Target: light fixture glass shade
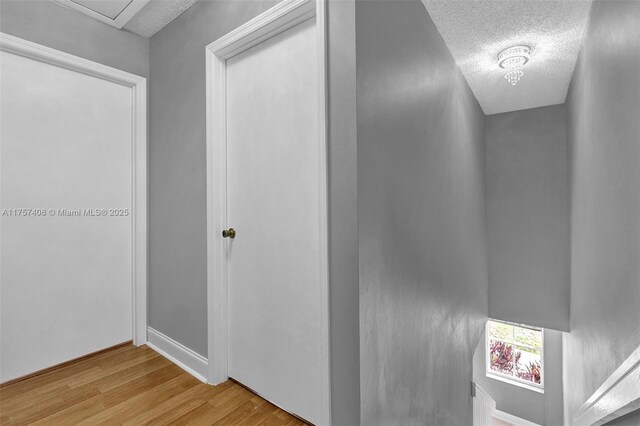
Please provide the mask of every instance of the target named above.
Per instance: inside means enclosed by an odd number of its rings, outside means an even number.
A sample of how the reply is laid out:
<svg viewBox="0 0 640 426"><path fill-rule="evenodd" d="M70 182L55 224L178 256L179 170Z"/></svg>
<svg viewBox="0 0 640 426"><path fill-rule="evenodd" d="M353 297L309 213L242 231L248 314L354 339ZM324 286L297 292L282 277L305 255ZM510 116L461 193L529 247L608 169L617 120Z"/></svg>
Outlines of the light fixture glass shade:
<svg viewBox="0 0 640 426"><path fill-rule="evenodd" d="M511 85L515 85L519 82L523 75L523 66L528 63L530 59L531 47L524 45L517 45L504 50L498 54L498 63L499 67L505 70L505 78Z"/></svg>

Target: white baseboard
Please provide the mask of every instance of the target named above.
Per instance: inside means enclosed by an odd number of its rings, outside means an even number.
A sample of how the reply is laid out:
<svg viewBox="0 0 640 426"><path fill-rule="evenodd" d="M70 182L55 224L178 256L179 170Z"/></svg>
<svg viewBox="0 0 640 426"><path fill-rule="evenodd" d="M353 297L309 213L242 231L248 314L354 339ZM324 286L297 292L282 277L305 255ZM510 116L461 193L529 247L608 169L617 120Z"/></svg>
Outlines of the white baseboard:
<svg viewBox="0 0 640 426"><path fill-rule="evenodd" d="M578 410L574 417L573 425L579 426L602 425L618 417L640 408L640 345L614 372Z"/></svg>
<svg viewBox="0 0 640 426"><path fill-rule="evenodd" d="M150 327L147 327L147 345L154 350L180 367L201 381L207 383L206 377L208 370L208 360L204 357L165 335L157 331Z"/></svg>

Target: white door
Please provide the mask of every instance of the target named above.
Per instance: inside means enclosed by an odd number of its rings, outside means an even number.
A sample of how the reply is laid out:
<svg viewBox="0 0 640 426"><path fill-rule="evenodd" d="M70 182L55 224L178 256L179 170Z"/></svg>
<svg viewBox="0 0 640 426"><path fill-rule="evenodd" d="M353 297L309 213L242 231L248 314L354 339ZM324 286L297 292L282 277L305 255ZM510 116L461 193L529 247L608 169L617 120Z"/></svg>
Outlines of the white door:
<svg viewBox="0 0 640 426"><path fill-rule="evenodd" d="M322 186L319 161L317 48L315 19L311 19L285 31L227 60L226 68L227 154L227 225L237 230L236 238L227 240L228 302L228 374L274 403L303 418L318 424L329 423L322 401L326 400L328 369L327 361L326 314L323 310L323 293L326 289L321 269L320 234L322 215L320 203Z"/></svg>
<svg viewBox="0 0 640 426"><path fill-rule="evenodd" d="M132 89L103 79L15 54L2 51L0 55L1 78L0 93L1 222L0 331L0 381L7 381L131 339L132 329Z"/></svg>

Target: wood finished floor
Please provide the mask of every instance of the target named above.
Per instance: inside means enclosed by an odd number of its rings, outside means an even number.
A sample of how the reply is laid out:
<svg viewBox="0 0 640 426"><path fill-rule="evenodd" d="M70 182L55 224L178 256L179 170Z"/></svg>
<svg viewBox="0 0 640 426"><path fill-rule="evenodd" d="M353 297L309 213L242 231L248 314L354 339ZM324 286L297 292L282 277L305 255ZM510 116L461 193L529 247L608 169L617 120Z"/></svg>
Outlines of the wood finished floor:
<svg viewBox="0 0 640 426"><path fill-rule="evenodd" d="M230 380L216 387L204 384L146 346L136 347L130 345L80 360L51 371L0 388L0 425L122 425L305 425L301 421Z"/></svg>

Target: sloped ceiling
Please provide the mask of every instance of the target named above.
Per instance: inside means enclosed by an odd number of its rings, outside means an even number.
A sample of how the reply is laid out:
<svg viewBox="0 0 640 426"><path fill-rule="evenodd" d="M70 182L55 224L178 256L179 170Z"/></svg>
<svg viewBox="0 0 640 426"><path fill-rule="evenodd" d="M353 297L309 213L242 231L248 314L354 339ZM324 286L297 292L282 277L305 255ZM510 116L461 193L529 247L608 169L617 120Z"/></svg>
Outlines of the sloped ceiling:
<svg viewBox="0 0 640 426"><path fill-rule="evenodd" d="M517 110L564 103L588 20L591 0L423 0L428 12L446 43L484 111L487 115ZM523 79L515 86L510 85L504 77L504 71L497 66L497 54L506 48L522 44L532 47L531 61L525 66Z"/></svg>
<svg viewBox="0 0 640 426"><path fill-rule="evenodd" d="M83 6L103 15L113 20L131 3L131 0L72 0L73 2Z"/></svg>
<svg viewBox="0 0 640 426"><path fill-rule="evenodd" d="M124 27L124 28L148 39L165 26L198 1L199 0L150 0Z"/></svg>
<svg viewBox="0 0 640 426"><path fill-rule="evenodd" d="M64 7L70 8L119 29L124 28L148 39L199 0L50 0Z"/></svg>

